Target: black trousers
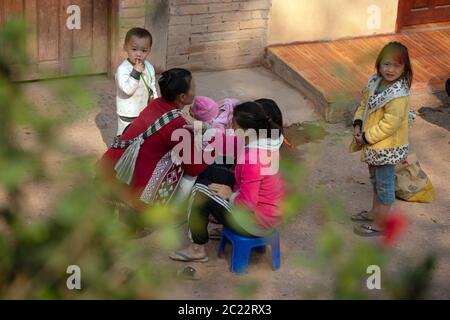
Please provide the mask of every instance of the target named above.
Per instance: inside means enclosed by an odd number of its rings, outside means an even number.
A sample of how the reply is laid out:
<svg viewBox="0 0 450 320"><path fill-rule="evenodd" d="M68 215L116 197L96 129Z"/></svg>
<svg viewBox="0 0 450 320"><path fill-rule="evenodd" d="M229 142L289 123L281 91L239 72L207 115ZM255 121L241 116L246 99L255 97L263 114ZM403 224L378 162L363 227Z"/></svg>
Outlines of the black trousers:
<svg viewBox="0 0 450 320"><path fill-rule="evenodd" d="M250 234L237 224L233 217L232 213L228 211L225 207L204 193L196 192L193 196L192 204L190 211L188 222L189 231L191 240L197 244L205 244L209 241L209 237L207 228L209 221L209 215L212 215L218 222L234 232L243 236L252 237ZM212 183L223 184L233 188L236 183L232 166L214 164L209 166L205 172L197 178L196 184L207 186Z"/></svg>

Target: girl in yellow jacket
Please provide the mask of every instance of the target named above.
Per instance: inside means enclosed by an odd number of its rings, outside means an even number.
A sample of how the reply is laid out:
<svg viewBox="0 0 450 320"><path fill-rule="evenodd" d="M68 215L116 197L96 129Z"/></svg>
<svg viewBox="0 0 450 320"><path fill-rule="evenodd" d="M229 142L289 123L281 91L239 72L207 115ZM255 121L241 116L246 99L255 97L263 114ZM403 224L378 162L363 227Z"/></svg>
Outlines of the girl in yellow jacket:
<svg viewBox="0 0 450 320"><path fill-rule="evenodd" d="M352 145L352 151L361 149L361 160L368 164L370 179L374 190L372 208L369 212L363 211L352 216L353 221L364 223L355 227L354 232L362 236L376 236L382 234L385 220L395 200L395 165L401 161L406 159L408 154L408 118L409 108L408 104L413 74L407 48L399 42L391 42L384 47L378 56L376 63L377 74L370 77L368 84L363 92L364 98L357 110L354 119L354 141Z"/></svg>

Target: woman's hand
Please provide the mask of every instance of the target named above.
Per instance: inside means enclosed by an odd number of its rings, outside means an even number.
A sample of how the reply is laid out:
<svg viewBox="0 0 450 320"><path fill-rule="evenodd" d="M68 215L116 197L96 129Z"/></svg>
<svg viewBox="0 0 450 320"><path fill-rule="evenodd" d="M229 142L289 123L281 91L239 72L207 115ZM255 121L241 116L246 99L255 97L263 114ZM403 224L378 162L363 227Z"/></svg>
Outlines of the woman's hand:
<svg viewBox="0 0 450 320"><path fill-rule="evenodd" d="M229 186L221 184L217 184L213 183L208 186L209 190L214 194L225 200L229 200L231 196L233 193L232 189Z"/></svg>
<svg viewBox="0 0 450 320"><path fill-rule="evenodd" d="M181 116L185 119L186 123L183 127L190 130L194 131L194 129L201 129L201 132L204 133L208 128L208 126L206 122L203 122L192 117L189 112L183 109L181 112ZM194 126L194 121L196 124L195 128Z"/></svg>
<svg viewBox="0 0 450 320"><path fill-rule="evenodd" d="M197 120L191 116L188 110L184 109L181 111L181 115L186 122L185 128L192 129L193 131L194 127L194 122L199 120Z"/></svg>

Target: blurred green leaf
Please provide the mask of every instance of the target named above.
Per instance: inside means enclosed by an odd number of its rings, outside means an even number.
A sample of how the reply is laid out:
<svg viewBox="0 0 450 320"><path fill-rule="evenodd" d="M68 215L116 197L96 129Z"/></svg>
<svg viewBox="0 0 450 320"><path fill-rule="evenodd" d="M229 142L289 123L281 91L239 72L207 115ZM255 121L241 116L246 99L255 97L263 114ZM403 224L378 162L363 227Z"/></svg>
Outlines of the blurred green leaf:
<svg viewBox="0 0 450 320"><path fill-rule="evenodd" d="M259 283L256 280L248 279L244 280L238 285L237 290L237 298L240 299L252 299L256 293L259 287Z"/></svg>

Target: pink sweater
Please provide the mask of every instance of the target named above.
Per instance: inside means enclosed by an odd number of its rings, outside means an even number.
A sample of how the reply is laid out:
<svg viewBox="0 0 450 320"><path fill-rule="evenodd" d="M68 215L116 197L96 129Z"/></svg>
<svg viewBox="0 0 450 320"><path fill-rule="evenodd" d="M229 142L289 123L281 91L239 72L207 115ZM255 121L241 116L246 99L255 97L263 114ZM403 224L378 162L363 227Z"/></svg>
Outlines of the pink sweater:
<svg viewBox="0 0 450 320"><path fill-rule="evenodd" d="M279 151L269 151L246 147L244 151L238 158L235 170L236 183L234 189L234 193L230 200L231 204L244 207L254 213L258 224L265 229L273 229L281 220L282 215L280 207L281 201L284 194L284 184L278 172L271 174L267 172L270 166L266 160L268 153L273 159L273 156L278 156Z"/></svg>

